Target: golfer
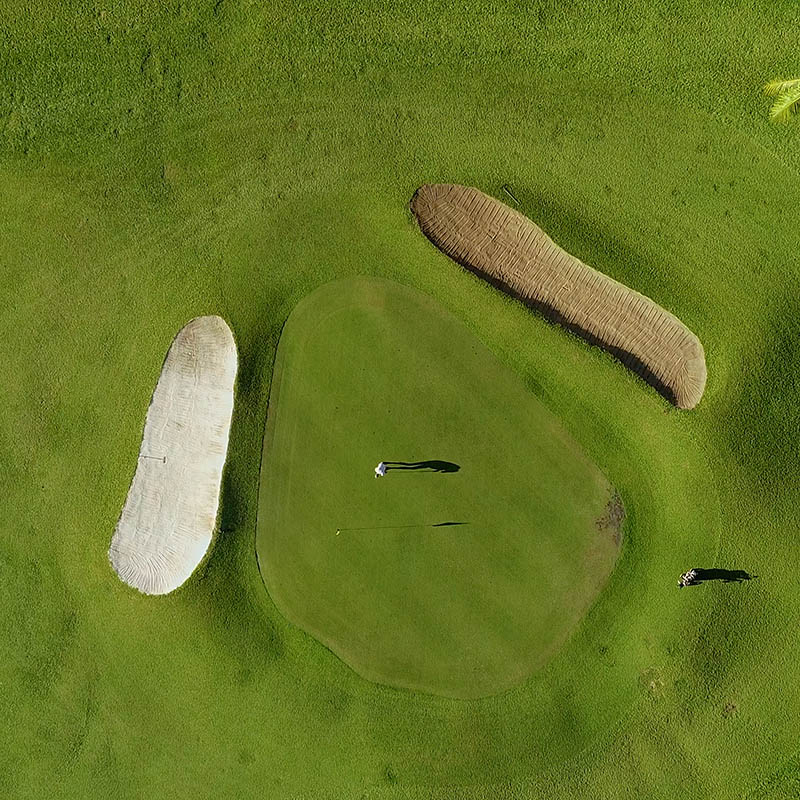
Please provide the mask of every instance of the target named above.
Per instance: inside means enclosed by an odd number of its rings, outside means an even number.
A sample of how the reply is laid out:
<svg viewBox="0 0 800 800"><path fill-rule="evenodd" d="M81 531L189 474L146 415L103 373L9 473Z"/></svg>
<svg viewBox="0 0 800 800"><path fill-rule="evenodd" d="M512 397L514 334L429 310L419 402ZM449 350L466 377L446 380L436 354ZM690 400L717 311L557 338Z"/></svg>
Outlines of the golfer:
<svg viewBox="0 0 800 800"><path fill-rule="evenodd" d="M384 477L386 475L387 467L385 462L381 461L374 470L376 478L380 477Z"/></svg>
<svg viewBox="0 0 800 800"><path fill-rule="evenodd" d="M697 576L697 569L692 569L682 574L678 585L680 589L690 585L694 583Z"/></svg>

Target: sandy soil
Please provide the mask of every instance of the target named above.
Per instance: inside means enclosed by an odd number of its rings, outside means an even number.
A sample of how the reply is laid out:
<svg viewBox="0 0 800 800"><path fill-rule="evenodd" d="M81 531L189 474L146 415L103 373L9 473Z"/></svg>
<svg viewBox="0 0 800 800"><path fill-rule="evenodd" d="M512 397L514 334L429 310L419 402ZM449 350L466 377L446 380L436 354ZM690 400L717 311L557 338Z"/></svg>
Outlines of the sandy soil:
<svg viewBox="0 0 800 800"><path fill-rule="evenodd" d="M421 186L410 203L424 234L451 258L537 309L554 321L607 350L680 408L691 409L700 401L706 384L706 367L703 347L698 339L680 320L648 298L596 271L562 249L527 217L474 188L447 184Z"/></svg>
<svg viewBox="0 0 800 800"><path fill-rule="evenodd" d="M148 410L136 471L110 545L109 558L121 580L147 594L165 594L177 588L187 580L204 556L211 542L218 509L221 479L226 456L233 405L237 355L234 339L226 323L220 317L209 316L193 319L178 333L169 349Z"/></svg>

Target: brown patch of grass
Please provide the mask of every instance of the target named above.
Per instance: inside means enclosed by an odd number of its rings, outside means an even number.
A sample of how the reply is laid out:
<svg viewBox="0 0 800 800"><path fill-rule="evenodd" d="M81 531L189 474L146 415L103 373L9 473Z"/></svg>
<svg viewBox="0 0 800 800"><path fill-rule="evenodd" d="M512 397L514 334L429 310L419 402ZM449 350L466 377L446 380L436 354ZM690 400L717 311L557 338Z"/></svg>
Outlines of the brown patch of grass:
<svg viewBox="0 0 800 800"><path fill-rule="evenodd" d="M621 529L626 515L623 502L618 492L614 492L607 505L603 516L596 520L596 527L602 531L610 531L615 544L618 546L621 544Z"/></svg>
<svg viewBox="0 0 800 800"><path fill-rule="evenodd" d="M658 699L664 691L664 680L660 671L656 668L650 668L641 672L639 676L639 686L647 695L654 699Z"/></svg>
<svg viewBox="0 0 800 800"><path fill-rule="evenodd" d="M544 231L522 214L474 188L448 184L422 185L412 198L411 207L424 234L441 250L462 265L541 312L550 319L609 352L680 408L693 409L701 398L706 384L706 367L703 347L697 338L680 320L648 298L586 265L553 242Z"/></svg>

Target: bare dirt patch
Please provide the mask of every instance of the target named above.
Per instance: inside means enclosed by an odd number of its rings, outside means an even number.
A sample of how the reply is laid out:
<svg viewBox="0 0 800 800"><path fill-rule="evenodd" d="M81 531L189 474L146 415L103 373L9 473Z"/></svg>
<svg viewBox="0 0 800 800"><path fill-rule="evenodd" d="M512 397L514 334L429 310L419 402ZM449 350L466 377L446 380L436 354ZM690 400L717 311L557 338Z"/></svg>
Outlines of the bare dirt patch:
<svg viewBox="0 0 800 800"><path fill-rule="evenodd" d="M706 367L703 347L697 337L676 317L648 298L588 266L561 248L527 217L475 188L448 184L422 185L412 198L411 207L424 234L440 249L459 263L541 312L551 320L608 351L678 407L688 409L695 407L702 397L706 381Z"/></svg>
<svg viewBox="0 0 800 800"><path fill-rule="evenodd" d="M622 526L626 515L621 496L615 491L607 505L603 516L597 519L596 526L600 531L608 531L611 535L616 546L620 546L622 535Z"/></svg>
<svg viewBox="0 0 800 800"><path fill-rule="evenodd" d="M660 670L656 668L650 668L641 672L638 679L639 685L643 692L653 699L658 699L663 693L665 684L663 676Z"/></svg>

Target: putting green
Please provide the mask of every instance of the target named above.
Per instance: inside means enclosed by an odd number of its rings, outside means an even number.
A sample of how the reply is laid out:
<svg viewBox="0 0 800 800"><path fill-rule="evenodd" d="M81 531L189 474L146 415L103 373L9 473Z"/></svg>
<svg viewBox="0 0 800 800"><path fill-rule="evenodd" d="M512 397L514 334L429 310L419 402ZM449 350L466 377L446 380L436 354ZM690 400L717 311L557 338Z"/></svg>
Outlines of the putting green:
<svg viewBox="0 0 800 800"><path fill-rule="evenodd" d="M272 598L287 618L320 640L365 678L391 685L464 699L489 695L510 688L544 665L567 639L607 581L618 552L618 530L608 519L614 489L554 416L462 324L421 293L383 279L357 278L329 283L305 298L291 315L282 334L276 362L262 464L257 543L259 566ZM393 469L376 481L372 469L379 461L436 462L447 471Z"/></svg>

